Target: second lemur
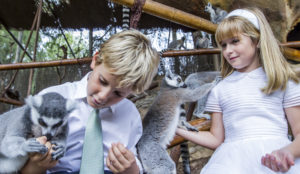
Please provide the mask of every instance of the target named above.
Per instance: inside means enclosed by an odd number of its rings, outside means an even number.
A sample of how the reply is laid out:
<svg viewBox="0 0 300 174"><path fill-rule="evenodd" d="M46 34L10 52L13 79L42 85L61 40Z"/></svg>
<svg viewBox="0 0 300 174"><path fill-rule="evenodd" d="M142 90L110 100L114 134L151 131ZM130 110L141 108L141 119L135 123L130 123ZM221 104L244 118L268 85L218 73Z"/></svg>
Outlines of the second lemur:
<svg viewBox="0 0 300 174"><path fill-rule="evenodd" d="M207 94L216 84L216 82L209 83L201 85L195 88L188 88L183 81L179 75L173 74L169 70L164 78L161 85L159 93L154 102L148 111L143 121L143 134L137 145L138 155L140 159L145 172L148 174L176 174L176 168L175 164L171 158L166 150L166 148L169 143L173 138L175 134L175 131L178 125L180 113L180 108L183 103L195 101L201 98Z"/></svg>

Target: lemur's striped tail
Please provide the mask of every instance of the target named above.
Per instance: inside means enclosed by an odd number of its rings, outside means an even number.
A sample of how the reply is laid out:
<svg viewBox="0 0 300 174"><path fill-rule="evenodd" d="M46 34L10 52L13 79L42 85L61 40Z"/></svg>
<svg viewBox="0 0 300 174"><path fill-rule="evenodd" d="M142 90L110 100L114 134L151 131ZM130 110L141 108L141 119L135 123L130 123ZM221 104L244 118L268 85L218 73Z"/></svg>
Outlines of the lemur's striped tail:
<svg viewBox="0 0 300 174"><path fill-rule="evenodd" d="M191 173L190 166L190 157L188 145L188 142L184 142L180 144L180 148L182 161L183 169L184 174L189 174ZM184 104L182 104L180 108L180 120L182 120L186 121L186 111L184 107Z"/></svg>
<svg viewBox="0 0 300 174"><path fill-rule="evenodd" d="M130 27L130 8L127 8L129 7L123 5L122 8L122 29L124 30L128 30Z"/></svg>

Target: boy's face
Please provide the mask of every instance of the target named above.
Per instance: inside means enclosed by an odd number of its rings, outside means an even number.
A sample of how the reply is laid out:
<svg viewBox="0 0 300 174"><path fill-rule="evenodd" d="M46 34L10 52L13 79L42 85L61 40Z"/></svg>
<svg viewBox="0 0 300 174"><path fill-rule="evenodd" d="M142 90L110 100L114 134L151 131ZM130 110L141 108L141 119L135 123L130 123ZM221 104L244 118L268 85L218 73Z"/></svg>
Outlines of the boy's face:
<svg viewBox="0 0 300 174"><path fill-rule="evenodd" d="M103 63L99 65L96 65L96 56L94 56L91 65L91 67L93 70L89 76L88 80L87 91L87 100L88 104L94 108L101 108L108 107L120 101L126 97L131 93L131 88L117 88L118 84L116 76L112 75L109 70Z"/></svg>

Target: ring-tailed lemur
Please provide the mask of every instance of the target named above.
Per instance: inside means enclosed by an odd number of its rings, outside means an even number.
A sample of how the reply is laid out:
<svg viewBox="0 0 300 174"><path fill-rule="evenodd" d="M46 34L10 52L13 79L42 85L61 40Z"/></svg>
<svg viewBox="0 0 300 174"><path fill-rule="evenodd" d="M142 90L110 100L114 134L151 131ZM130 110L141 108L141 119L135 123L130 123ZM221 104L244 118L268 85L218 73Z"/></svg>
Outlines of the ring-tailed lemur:
<svg viewBox="0 0 300 174"><path fill-rule="evenodd" d="M122 8L122 29L124 30L128 30L130 27L130 8L126 7L128 6L123 5Z"/></svg>
<svg viewBox="0 0 300 174"><path fill-rule="evenodd" d="M30 96L25 99L26 103L24 106L12 110L0 115L0 121L1 125L0 130L0 173L14 173L21 169L27 160L29 153L46 153L48 150L46 146L38 142L35 138L42 136L46 136L48 141L55 145L53 148L54 152L51 154L53 160L57 160L63 156L65 151L65 143L68 132L68 127L67 123L68 115L76 106L75 101L66 99L59 94L54 92L41 95Z"/></svg>
<svg viewBox="0 0 300 174"><path fill-rule="evenodd" d="M185 84L190 88L194 89L198 86L202 85L206 83L210 83L214 81L215 80L219 81L220 80L218 76L220 75L220 73L216 71L207 71L205 72L199 72L191 74L185 79ZM188 148L188 142L184 142L180 144L181 158L182 158L183 172L185 174L189 174L191 173L190 164L190 156ZM207 114L204 114L204 110L208 94L206 94L206 95L197 101L197 106L193 113L195 115L200 118L202 117L209 118L211 117ZM186 111L184 108L184 104L182 104L180 114L180 119L182 123L181 124L187 123L186 122ZM188 129L194 131L199 131L193 127L189 127Z"/></svg>
<svg viewBox="0 0 300 174"><path fill-rule="evenodd" d="M218 82L219 81L221 80L220 72L216 71L206 71L202 72L197 72L189 75L185 80L186 85L190 88L194 89L198 87L200 85L213 82L214 80ZM205 118L210 119L210 115L204 113L205 106L208 95L208 94L198 100L197 102L197 106L192 114L200 118L204 117Z"/></svg>
<svg viewBox="0 0 300 174"><path fill-rule="evenodd" d="M187 48L184 46L184 41L185 43L186 38L184 35L181 39L172 41L168 46L168 49L173 50L177 50L182 48L185 49Z"/></svg>
<svg viewBox="0 0 300 174"><path fill-rule="evenodd" d="M166 148L169 143L173 138L175 134L176 127L178 126L180 111L180 107L183 103L195 101L206 95L215 85L217 83L208 83L193 89L187 88L180 75L172 74L169 70L162 81L159 93L143 120L143 134L137 145L138 155L144 169L147 174L163 174L176 173L176 168L175 164L171 158L166 150Z"/></svg>
<svg viewBox="0 0 300 174"><path fill-rule="evenodd" d="M215 11L214 7L210 4L212 3L208 3L205 7L205 12L208 12L210 15L210 21L213 23L218 24L226 17L227 13L226 11L221 9L218 6ZM212 34L207 33L203 31L200 33L202 34L202 38L198 41L200 43L196 43L196 49L197 47L202 48L213 48L213 45Z"/></svg>
<svg viewBox="0 0 300 174"><path fill-rule="evenodd" d="M182 159L183 173L185 174L189 174L191 173L190 164L190 155L189 153L188 142L186 141L180 144L180 154ZM179 121L180 119L179 127L193 131L198 131L197 128L195 128L189 124L187 124L187 116L184 104L183 103L180 107L180 116Z"/></svg>
<svg viewBox="0 0 300 174"><path fill-rule="evenodd" d="M210 14L210 19L213 23L218 24L226 17L227 13L226 11L221 9L218 7L217 6L216 10L212 7L211 3L208 3L206 7L205 5L205 12L209 12Z"/></svg>
<svg viewBox="0 0 300 174"><path fill-rule="evenodd" d="M185 43L186 38L184 35L181 39L172 41L169 45L168 43L168 48L166 49L161 50L159 53L160 59L160 63L158 71L159 74L163 74L164 73L166 68L168 69L171 67L165 67L165 64L163 59L162 58L163 53L169 51L174 50L178 50L182 48L185 49L187 48L184 45L184 41Z"/></svg>

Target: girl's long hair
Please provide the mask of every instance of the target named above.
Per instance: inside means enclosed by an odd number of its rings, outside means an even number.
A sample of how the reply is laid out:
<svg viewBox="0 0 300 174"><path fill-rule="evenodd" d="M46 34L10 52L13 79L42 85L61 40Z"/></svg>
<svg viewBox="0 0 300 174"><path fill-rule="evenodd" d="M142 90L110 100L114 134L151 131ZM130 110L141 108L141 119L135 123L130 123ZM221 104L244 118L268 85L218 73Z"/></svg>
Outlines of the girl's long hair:
<svg viewBox="0 0 300 174"><path fill-rule="evenodd" d="M216 32L216 40L218 44L223 40L228 38L235 37L241 34L245 35L251 38L252 42L258 43L258 55L260 59L260 63L265 71L268 79L267 85L261 90L265 93L270 94L279 89L284 90L286 89L288 80L292 80L298 83L300 82L295 72L285 58L282 53L279 44L272 31L271 28L264 15L259 9L255 8L247 8L247 10L255 14L259 22L260 30L256 29L254 25L243 17L236 16L232 16L224 19L219 25ZM221 73L223 77L226 77L232 73L234 69L225 59L222 54L221 65Z"/></svg>

